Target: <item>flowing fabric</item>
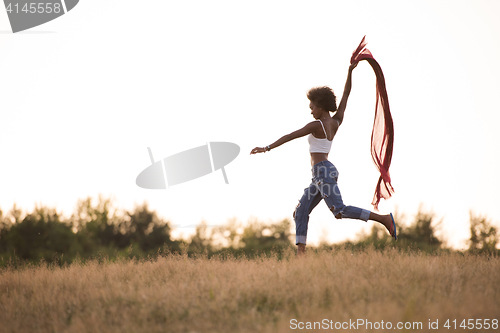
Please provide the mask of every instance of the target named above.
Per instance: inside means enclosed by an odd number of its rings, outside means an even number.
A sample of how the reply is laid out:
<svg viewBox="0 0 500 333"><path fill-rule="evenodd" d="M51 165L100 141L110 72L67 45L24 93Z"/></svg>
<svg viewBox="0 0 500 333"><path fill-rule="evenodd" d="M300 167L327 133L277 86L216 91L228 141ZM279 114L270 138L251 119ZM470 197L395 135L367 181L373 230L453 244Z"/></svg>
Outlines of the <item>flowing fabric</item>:
<svg viewBox="0 0 500 333"><path fill-rule="evenodd" d="M374 71L376 76L376 99L375 114L371 140L371 154L374 162L381 175L377 184L372 204L377 211L381 198L388 199L392 196L394 190L391 184L391 178L389 172L392 157L394 134L393 122L389 105L384 76L380 66L373 57L370 51L366 48L365 36L351 57L351 64L357 63L365 59L370 64Z"/></svg>

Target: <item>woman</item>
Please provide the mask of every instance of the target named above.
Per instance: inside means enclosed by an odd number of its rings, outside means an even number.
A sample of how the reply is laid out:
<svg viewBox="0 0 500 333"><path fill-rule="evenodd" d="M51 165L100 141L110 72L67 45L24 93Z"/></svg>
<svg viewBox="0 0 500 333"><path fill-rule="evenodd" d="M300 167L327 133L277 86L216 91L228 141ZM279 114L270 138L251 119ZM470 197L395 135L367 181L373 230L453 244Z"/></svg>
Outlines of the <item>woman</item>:
<svg viewBox="0 0 500 333"><path fill-rule="evenodd" d="M332 141L343 119L348 97L351 90L351 80L352 72L358 62L350 65L342 99L338 108L336 106L336 97L331 89L327 87L312 88L307 94L310 104L311 113L316 120L300 129L282 137L267 147L255 147L250 154L266 152L294 139L308 135L309 140L313 180L309 187L305 189L302 197L293 214L296 226L296 243L299 256L305 252L309 215L322 198L337 219L346 218L357 219L365 221L373 220L385 225L391 236L397 239L396 226L392 214L380 215L357 207L344 205L337 183L338 175L337 169L328 159ZM337 111L333 117L329 113Z"/></svg>

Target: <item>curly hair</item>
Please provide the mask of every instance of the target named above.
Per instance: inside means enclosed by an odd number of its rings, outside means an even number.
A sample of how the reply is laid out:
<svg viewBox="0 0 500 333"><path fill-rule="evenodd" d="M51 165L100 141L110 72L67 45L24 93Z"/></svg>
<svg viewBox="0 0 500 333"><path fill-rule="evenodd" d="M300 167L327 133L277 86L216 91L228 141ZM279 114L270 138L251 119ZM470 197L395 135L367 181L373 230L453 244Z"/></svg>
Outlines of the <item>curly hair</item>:
<svg viewBox="0 0 500 333"><path fill-rule="evenodd" d="M327 111L333 112L337 110L336 97L332 89L326 86L321 87L316 87L309 90L307 94L307 98L312 102L321 108Z"/></svg>

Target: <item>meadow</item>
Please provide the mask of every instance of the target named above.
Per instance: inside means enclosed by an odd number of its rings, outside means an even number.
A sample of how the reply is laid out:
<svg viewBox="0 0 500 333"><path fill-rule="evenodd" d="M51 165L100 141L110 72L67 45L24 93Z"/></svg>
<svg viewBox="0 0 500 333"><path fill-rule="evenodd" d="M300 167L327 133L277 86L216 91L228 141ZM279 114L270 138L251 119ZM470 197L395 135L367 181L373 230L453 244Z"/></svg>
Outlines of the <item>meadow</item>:
<svg viewBox="0 0 500 333"><path fill-rule="evenodd" d="M167 254L151 259L133 260L129 259L76 261L70 264L58 265L44 263L15 268L8 266L0 269L0 332L285 332L315 329L324 331L333 330L382 331L389 328L395 331L430 331L429 325L439 331L465 330L459 325L473 325L474 329L489 327L488 331L497 331L500 317L500 259L495 255L482 255L455 252L434 254L390 248L379 250L370 247L360 250L339 249L333 250L319 250L309 249L305 257L297 258L292 247L284 252L252 258L234 258L231 254L208 257L203 254L191 258L184 254Z"/></svg>

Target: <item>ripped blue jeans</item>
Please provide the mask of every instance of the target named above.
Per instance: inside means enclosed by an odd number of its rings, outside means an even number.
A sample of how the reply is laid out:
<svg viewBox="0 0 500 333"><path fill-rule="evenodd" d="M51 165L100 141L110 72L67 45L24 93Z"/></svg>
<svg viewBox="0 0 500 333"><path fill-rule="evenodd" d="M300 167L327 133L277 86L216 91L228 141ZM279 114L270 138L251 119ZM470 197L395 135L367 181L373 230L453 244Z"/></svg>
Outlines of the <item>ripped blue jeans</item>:
<svg viewBox="0 0 500 333"><path fill-rule="evenodd" d="M344 205L342 199L340 191L337 184L338 172L336 168L331 162L326 160L315 164L312 169L312 181L308 188L304 189L304 193L297 206L293 215L296 226L296 244L306 244L309 216L312 211L317 205L323 199L333 214L337 219L348 218L366 221L369 219L370 211L356 207Z"/></svg>

